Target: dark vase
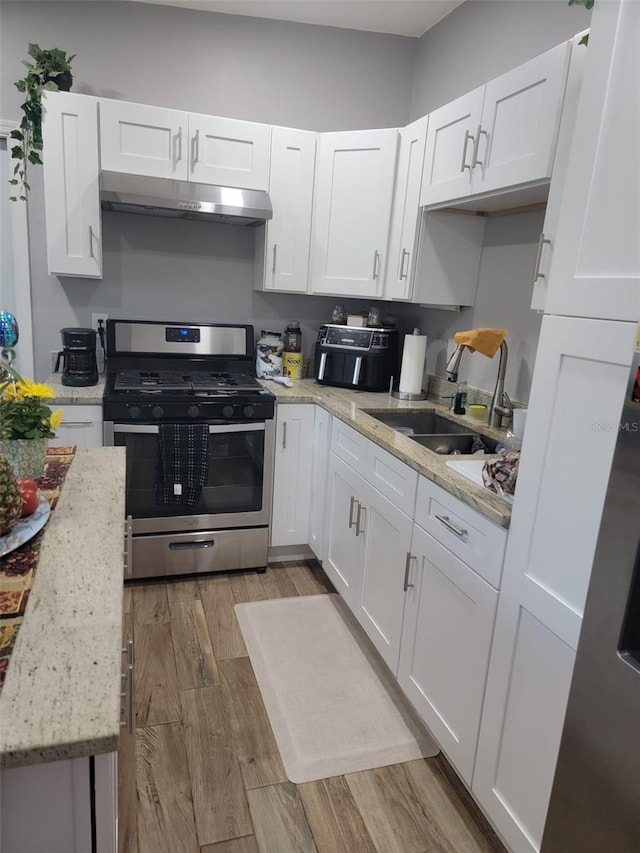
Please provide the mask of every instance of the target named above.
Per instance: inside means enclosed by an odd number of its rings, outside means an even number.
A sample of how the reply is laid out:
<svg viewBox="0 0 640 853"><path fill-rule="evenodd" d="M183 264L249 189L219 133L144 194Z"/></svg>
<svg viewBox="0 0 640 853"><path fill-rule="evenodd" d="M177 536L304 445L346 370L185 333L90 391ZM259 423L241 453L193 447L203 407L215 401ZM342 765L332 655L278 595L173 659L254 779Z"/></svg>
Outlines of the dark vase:
<svg viewBox="0 0 640 853"><path fill-rule="evenodd" d="M59 91L70 91L73 80L72 73L65 71L53 78L58 87Z"/></svg>

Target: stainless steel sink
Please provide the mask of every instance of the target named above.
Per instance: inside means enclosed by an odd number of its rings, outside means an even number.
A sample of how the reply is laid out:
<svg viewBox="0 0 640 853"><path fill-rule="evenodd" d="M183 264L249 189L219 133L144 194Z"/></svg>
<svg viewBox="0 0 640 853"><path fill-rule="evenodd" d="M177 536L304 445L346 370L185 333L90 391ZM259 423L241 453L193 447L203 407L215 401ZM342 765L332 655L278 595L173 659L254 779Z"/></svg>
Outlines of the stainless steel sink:
<svg viewBox="0 0 640 853"><path fill-rule="evenodd" d="M461 425L433 412L411 412L395 411L379 413L367 412L371 417L392 428L407 435L413 440L430 450L439 454L469 454L480 448L474 445L474 439L480 438L485 448L485 452L492 453L496 452L497 441L488 437L466 425Z"/></svg>
<svg viewBox="0 0 640 853"><path fill-rule="evenodd" d="M467 434L438 434L414 435L410 438L430 450L439 454L470 454L481 448L474 446L474 440L480 437L485 448L485 452L494 453L497 443L495 440L486 437L477 433L471 433Z"/></svg>
<svg viewBox="0 0 640 853"><path fill-rule="evenodd" d="M394 429L409 434L435 434L470 433L469 428L454 422L432 412L409 412L395 411L379 413L367 412L371 417Z"/></svg>

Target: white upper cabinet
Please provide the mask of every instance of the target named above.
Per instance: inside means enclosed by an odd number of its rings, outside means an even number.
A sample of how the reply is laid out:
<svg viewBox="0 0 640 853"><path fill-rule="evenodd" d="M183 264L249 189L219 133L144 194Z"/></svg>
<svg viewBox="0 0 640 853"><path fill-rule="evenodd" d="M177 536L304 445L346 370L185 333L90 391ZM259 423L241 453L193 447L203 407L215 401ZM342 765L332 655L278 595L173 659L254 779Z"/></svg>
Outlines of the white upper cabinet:
<svg viewBox="0 0 640 853"><path fill-rule="evenodd" d="M115 100L100 100L100 142L101 150L100 165L103 170L132 174L187 180L188 174L188 113L180 111Z"/></svg>
<svg viewBox="0 0 640 853"><path fill-rule="evenodd" d="M189 117L189 178L197 182L239 188L267 190L269 182L269 167L270 125L191 113Z"/></svg>
<svg viewBox="0 0 640 853"><path fill-rule="evenodd" d="M557 145L543 228L539 238L538 250L533 277L531 308L535 310L543 310L545 306L551 263L555 247L559 216L569 162L570 151L587 50L587 46L579 44L584 32L571 39L571 56Z"/></svg>
<svg viewBox="0 0 640 853"><path fill-rule="evenodd" d="M640 40L640 4L632 0L609 1L595 4L592 20L592 35L586 52L584 73L557 231L557 243L551 262L545 311L549 313L597 318L637 321L640 317L640 111L637 92L638 70L638 44Z"/></svg>
<svg viewBox="0 0 640 853"><path fill-rule="evenodd" d="M415 270L419 230L419 201L425 150L428 116L424 116L399 131L400 146L394 192L388 254L385 277L384 294L385 299L410 300L413 292L413 279Z"/></svg>
<svg viewBox="0 0 640 853"><path fill-rule="evenodd" d="M481 120L484 91L483 86L430 113L420 201L423 206L455 198L465 197L471 194L472 165L475 145L475 132Z"/></svg>
<svg viewBox="0 0 640 853"><path fill-rule="evenodd" d="M43 143L44 185L48 272L57 275L102 278L101 221L99 195L98 132L97 100L91 97L59 92L43 92Z"/></svg>
<svg viewBox="0 0 640 853"><path fill-rule="evenodd" d="M272 132L269 192L273 208L273 218L266 223L266 235L264 241L264 274L260 286L267 290L304 293L308 287L313 189L317 135L312 132L281 127L274 127Z"/></svg>
<svg viewBox="0 0 640 853"><path fill-rule="evenodd" d="M478 194L489 194L509 187L550 180L562 106L570 51L570 43L564 43L430 114L421 197L421 204L429 206Z"/></svg>
<svg viewBox="0 0 640 853"><path fill-rule="evenodd" d="M108 171L193 181L230 187L266 190L268 186L270 126L221 117L209 116L121 101L100 99L100 116L101 168Z"/></svg>
<svg viewBox="0 0 640 853"><path fill-rule="evenodd" d="M398 133L396 128L321 134L319 142L315 189L311 269L311 293L345 296L382 296L394 182Z"/></svg>

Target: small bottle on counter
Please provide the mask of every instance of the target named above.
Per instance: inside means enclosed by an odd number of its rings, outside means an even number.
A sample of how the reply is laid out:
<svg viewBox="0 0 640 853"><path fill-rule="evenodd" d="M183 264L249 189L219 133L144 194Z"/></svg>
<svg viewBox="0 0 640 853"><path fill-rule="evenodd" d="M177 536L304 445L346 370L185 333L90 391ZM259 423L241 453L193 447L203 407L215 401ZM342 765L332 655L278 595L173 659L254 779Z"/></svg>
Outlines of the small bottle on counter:
<svg viewBox="0 0 640 853"><path fill-rule="evenodd" d="M467 382L461 381L458 386L457 392L455 396L453 410L454 414L462 415L466 414L467 394Z"/></svg>
<svg viewBox="0 0 640 853"><path fill-rule="evenodd" d="M303 370L302 338L299 320L289 320L283 336L284 347L283 360L283 367L284 375L293 380L302 378Z"/></svg>

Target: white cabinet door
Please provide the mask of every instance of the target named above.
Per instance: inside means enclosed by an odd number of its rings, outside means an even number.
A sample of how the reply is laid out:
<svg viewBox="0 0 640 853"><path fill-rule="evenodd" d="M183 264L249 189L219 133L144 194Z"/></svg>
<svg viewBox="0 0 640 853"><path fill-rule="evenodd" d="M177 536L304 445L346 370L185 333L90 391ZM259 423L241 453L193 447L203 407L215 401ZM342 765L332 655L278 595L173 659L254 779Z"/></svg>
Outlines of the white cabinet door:
<svg viewBox="0 0 640 853"><path fill-rule="evenodd" d="M330 449L331 417L328 412L319 406L315 406L315 414L311 471L311 500L309 518L309 532L308 543L319 561L324 561L326 548L325 517L325 511L327 484L327 471Z"/></svg>
<svg viewBox="0 0 640 853"><path fill-rule="evenodd" d="M380 296L383 288L395 169L398 132L394 129L321 134L319 144L315 188L311 270L311 293L347 296Z"/></svg>
<svg viewBox="0 0 640 853"><path fill-rule="evenodd" d="M56 437L48 442L52 446L64 446L75 445L79 447L103 447L103 429L102 408L98 406L83 406L69 405L62 407L62 420L56 430Z"/></svg>
<svg viewBox="0 0 640 853"><path fill-rule="evenodd" d="M549 193L542 232L539 239L538 253L533 278L533 287L531 305L532 310L544 310L549 280L549 272L555 247L560 210L569 163L570 151L587 50L587 46L578 44L585 33L581 33L571 40L571 55L568 75Z"/></svg>
<svg viewBox="0 0 640 853"><path fill-rule="evenodd" d="M430 114L420 200L422 206L471 195L472 166L476 131L481 121L484 91L484 85L438 109Z"/></svg>
<svg viewBox="0 0 640 853"><path fill-rule="evenodd" d="M186 180L188 176L188 113L180 111L121 101L101 99L99 107L100 121L100 165L103 170L156 177L173 178Z"/></svg>
<svg viewBox="0 0 640 853"><path fill-rule="evenodd" d="M413 281L416 264L420 220L419 213L420 190L424 161L428 116L424 116L399 131L399 153L394 192L388 254L385 277L384 296L387 299L410 300L413 292Z"/></svg>
<svg viewBox="0 0 640 853"><path fill-rule="evenodd" d="M638 63L638 44L640 40L640 4L632 0L611 0L595 5L592 20L592 34L586 54L584 72L557 232L557 239L549 274L549 287L545 308L547 313L608 319L640 320L640 158L640 112L637 95Z"/></svg>
<svg viewBox="0 0 640 853"><path fill-rule="evenodd" d="M542 54L486 85L481 126L471 131L476 135L472 190L475 194L550 178L562 108L571 46L566 42Z"/></svg>
<svg viewBox="0 0 640 853"><path fill-rule="evenodd" d="M267 290L305 293L308 286L314 173L317 134L311 132L274 126L271 141L271 161L269 191L273 209L273 218L266 223L263 288Z"/></svg>
<svg viewBox="0 0 640 853"><path fill-rule="evenodd" d="M519 467L518 484L506 552L503 582L492 649L473 785L475 796L514 851L538 851L549 799L585 599L634 345L637 324L544 316L529 405L528 423Z"/></svg>
<svg viewBox="0 0 640 853"><path fill-rule="evenodd" d="M362 569L365 547L364 534L357 528L357 515L366 486L362 478L332 452L330 456L328 473L326 515L327 540L326 555L323 567L327 575L352 611L356 609L358 592L361 586Z"/></svg>
<svg viewBox="0 0 640 853"><path fill-rule="evenodd" d="M276 416L276 443L272 509L271 546L307 544L308 537L311 481L304 473L307 468L313 452L314 418L314 406L306 404L289 404L278 406Z"/></svg>
<svg viewBox="0 0 640 853"><path fill-rule="evenodd" d="M401 686L463 779L470 785L472 776L497 602L498 592L447 549L418 526L414 524L411 551L413 559L405 581L407 588L398 678Z"/></svg>
<svg viewBox="0 0 640 853"><path fill-rule="evenodd" d="M45 211L48 270L50 274L96 278L102 278L102 252L99 192L98 137L98 115L97 100L91 97L59 92L43 92L43 146Z"/></svg>
<svg viewBox="0 0 640 853"><path fill-rule="evenodd" d="M228 118L189 113L189 179L198 182L236 188L267 190L269 182L269 154L271 126Z"/></svg>
<svg viewBox="0 0 640 853"><path fill-rule="evenodd" d="M358 620L391 671L397 673L405 598L403 583L411 540L412 519L404 513L374 488L366 486L357 514L357 532L364 536L365 550L362 577L354 612Z"/></svg>

